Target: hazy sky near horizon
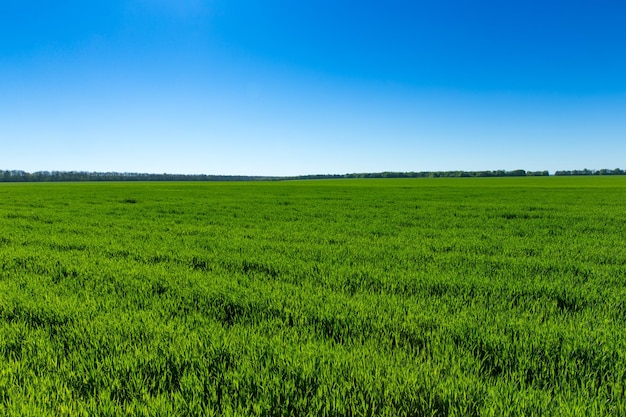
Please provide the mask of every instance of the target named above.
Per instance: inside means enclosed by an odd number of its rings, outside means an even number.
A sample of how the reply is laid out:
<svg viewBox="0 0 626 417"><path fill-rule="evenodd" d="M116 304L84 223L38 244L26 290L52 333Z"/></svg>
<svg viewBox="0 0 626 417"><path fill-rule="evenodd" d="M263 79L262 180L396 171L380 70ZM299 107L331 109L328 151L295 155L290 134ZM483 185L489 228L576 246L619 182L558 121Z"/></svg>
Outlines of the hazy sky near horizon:
<svg viewBox="0 0 626 417"><path fill-rule="evenodd" d="M0 3L0 169L105 171L204 174L267 175L338 174L357 172L520 169L535 170L626 168L626 4L623 0L557 1L446 0L430 1L320 1L134 0L80 1L7 0Z"/></svg>

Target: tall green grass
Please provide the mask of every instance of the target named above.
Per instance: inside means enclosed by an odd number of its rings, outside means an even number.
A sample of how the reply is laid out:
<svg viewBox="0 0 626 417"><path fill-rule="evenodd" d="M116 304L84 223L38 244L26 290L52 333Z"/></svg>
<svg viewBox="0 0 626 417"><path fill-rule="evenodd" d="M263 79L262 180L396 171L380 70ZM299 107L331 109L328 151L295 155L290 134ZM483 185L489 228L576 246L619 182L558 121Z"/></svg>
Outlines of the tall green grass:
<svg viewBox="0 0 626 417"><path fill-rule="evenodd" d="M227 416L601 416L626 415L626 177L541 178L349 180L260 183L199 183L7 184L0 185L0 416L222 415Z"/></svg>

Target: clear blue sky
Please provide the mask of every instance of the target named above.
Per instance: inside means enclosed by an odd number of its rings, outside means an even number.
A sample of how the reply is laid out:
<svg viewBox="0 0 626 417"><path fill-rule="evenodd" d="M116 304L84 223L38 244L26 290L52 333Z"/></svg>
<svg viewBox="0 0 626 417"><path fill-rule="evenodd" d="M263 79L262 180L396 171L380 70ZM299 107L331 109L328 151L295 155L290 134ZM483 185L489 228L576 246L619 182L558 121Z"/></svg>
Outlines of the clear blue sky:
<svg viewBox="0 0 626 417"><path fill-rule="evenodd" d="M626 2L622 0L557 1L447 0L370 2L366 1L136 0L79 1L7 0L0 3L0 169L109 171L265 175L286 175L394 171L523 169L536 170L626 168Z"/></svg>

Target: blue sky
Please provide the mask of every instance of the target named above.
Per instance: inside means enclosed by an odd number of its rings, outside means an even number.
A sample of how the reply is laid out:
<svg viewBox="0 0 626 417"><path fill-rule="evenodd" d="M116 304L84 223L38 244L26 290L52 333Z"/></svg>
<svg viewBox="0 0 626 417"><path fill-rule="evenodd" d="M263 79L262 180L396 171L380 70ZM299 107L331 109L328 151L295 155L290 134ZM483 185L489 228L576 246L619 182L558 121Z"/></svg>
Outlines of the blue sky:
<svg viewBox="0 0 626 417"><path fill-rule="evenodd" d="M0 3L0 169L149 172L263 175L338 174L357 172L518 169L537 170L626 168L626 2L619 0L569 1L365 1L135 0L77 1L7 0Z"/></svg>

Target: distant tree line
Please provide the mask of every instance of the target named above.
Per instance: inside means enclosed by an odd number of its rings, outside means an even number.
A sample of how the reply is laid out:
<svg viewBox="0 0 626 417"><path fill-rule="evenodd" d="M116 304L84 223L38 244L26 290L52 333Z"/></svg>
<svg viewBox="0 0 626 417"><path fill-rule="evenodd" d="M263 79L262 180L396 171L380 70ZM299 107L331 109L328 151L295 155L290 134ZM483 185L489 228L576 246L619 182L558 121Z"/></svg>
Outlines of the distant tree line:
<svg viewBox="0 0 626 417"><path fill-rule="evenodd" d="M588 169L580 170L568 170L556 171L554 175L557 176L573 176L596 175L626 175L626 171L621 169L617 168L615 169L608 169L592 170Z"/></svg>
<svg viewBox="0 0 626 417"><path fill-rule="evenodd" d="M18 170L0 170L0 182L76 182L99 181L243 181L266 180L278 179L276 177L248 176L220 175L210 175L160 174L134 173L102 172L64 171L42 171L31 173Z"/></svg>
<svg viewBox="0 0 626 417"><path fill-rule="evenodd" d="M348 178L447 178L470 177L512 177L535 176L549 176L549 171L526 171L521 169L519 170L507 171L503 170L489 171L433 171L411 172L393 172L371 173L347 174L343 177Z"/></svg>
<svg viewBox="0 0 626 417"><path fill-rule="evenodd" d="M362 173L287 176L249 176L227 175L205 175L167 174L129 173L107 172L61 171L40 171L32 173L19 170L0 170L0 182L71 182L104 181L252 181L271 181L288 180L358 178L448 178L471 177L514 177L537 176L549 176L549 171L527 171L521 169L509 171L504 170L484 171L440 171L398 172ZM626 175L626 171L618 168L614 169L588 170L590 169L577 170L556 171L554 175L558 176L591 175Z"/></svg>

